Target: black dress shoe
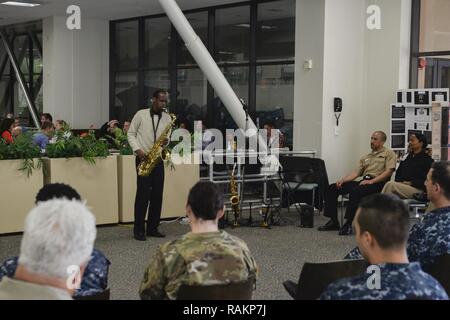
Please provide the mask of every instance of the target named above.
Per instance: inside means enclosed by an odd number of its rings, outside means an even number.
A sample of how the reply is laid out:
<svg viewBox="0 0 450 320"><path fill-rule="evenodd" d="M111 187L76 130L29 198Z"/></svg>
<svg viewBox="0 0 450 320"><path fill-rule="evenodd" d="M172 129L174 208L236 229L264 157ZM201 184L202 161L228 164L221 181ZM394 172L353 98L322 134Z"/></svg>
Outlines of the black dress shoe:
<svg viewBox="0 0 450 320"><path fill-rule="evenodd" d="M318 230L321 231L336 231L340 230L340 226L338 222L336 221L330 220L324 225L319 227Z"/></svg>
<svg viewBox="0 0 450 320"><path fill-rule="evenodd" d="M343 224L345 225L339 230L339 235L352 235L353 233L352 226L347 224Z"/></svg>
<svg viewBox="0 0 450 320"><path fill-rule="evenodd" d="M164 238L165 236L165 235L156 230L157 231L154 231L147 233L147 236L151 237Z"/></svg>
<svg viewBox="0 0 450 320"><path fill-rule="evenodd" d="M135 240L142 241L146 241L146 236L143 234L134 234L134 236Z"/></svg>

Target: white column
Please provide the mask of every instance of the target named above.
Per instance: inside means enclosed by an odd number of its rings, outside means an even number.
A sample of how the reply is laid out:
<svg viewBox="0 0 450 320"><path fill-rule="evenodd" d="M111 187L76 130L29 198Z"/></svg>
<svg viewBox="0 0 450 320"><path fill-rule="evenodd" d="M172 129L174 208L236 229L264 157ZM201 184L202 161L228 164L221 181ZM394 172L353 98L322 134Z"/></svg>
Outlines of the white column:
<svg viewBox="0 0 450 320"><path fill-rule="evenodd" d="M87 129L92 123L96 128L109 119L109 21L99 20L82 19L81 30L68 30L66 26L66 17L55 16L43 19L44 97L44 103L43 110L52 114L54 120L61 119L67 121L75 129Z"/></svg>

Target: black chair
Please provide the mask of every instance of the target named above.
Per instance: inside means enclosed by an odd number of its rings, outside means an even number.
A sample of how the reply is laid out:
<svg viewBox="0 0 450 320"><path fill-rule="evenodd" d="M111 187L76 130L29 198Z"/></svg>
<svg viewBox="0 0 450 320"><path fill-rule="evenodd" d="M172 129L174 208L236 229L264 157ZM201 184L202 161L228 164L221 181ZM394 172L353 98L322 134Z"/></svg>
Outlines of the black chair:
<svg viewBox="0 0 450 320"><path fill-rule="evenodd" d="M255 277L249 277L247 281L216 285L182 285L177 294L177 300L251 300L255 284Z"/></svg>
<svg viewBox="0 0 450 320"><path fill-rule="evenodd" d="M74 298L74 300L109 300L110 298L110 289L108 288L103 291L92 295L86 296L82 296Z"/></svg>
<svg viewBox="0 0 450 320"><path fill-rule="evenodd" d="M298 283L288 280L283 283L284 288L286 289L290 296L296 300L314 300L319 298L329 285L335 281L343 278L357 276L364 273L368 264L363 260L341 260L343 261L338 261L322 263L305 263L300 274Z"/></svg>
<svg viewBox="0 0 450 320"><path fill-rule="evenodd" d="M300 196L301 192L312 192L311 206L317 208L321 211L323 209L323 205L325 194L329 184L325 164L323 160L318 158L313 158L293 156L281 156L280 161L281 167L279 172L282 183L283 190L287 192L287 206L289 210L291 201L295 204L304 202ZM299 205L295 205L295 207L300 215L301 213L301 208Z"/></svg>
<svg viewBox="0 0 450 320"><path fill-rule="evenodd" d="M429 267L430 268L423 270L433 276L442 286L450 297L450 253L439 256L434 263Z"/></svg>

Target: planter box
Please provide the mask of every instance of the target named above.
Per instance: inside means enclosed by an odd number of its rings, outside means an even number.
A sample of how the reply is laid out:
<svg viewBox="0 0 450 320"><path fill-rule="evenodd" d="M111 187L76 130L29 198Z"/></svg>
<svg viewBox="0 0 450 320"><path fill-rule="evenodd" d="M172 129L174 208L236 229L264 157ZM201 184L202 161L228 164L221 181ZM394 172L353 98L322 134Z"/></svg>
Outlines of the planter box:
<svg viewBox="0 0 450 320"><path fill-rule="evenodd" d="M22 160L0 160L0 180L3 186L0 195L0 234L18 232L22 232L25 218L28 213L34 206L35 197L37 193L43 186L43 174L41 169L33 171L33 174L29 177L24 173L18 170L22 165Z"/></svg>
<svg viewBox="0 0 450 320"><path fill-rule="evenodd" d="M96 225L118 223L118 199L117 176L117 161L116 156L109 156L106 158L96 158L96 165L92 165L82 158L68 158L70 159L60 158L44 159L45 172L44 183L64 183L70 185L76 190L91 209L96 218Z"/></svg>
<svg viewBox="0 0 450 320"><path fill-rule="evenodd" d="M185 216L185 205L190 188L200 179L199 165L190 164L175 165L175 170L171 170L169 167L165 167L165 175L163 199L161 218L169 218ZM134 205L136 190L136 181L137 177L135 165L135 156L118 156L119 205L119 221L125 223L134 221Z"/></svg>

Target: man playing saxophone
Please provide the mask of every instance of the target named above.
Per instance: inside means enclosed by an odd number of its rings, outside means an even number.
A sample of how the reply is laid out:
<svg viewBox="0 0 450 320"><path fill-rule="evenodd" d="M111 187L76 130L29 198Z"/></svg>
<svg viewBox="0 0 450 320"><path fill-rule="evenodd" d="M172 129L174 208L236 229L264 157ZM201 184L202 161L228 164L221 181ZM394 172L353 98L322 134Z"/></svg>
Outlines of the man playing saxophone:
<svg viewBox="0 0 450 320"><path fill-rule="evenodd" d="M158 231L158 227L160 220L163 196L164 176L164 165L163 161L159 161L151 171L148 176L137 176L137 188L135 200L134 215L134 239L141 241L146 241L146 236L155 237L164 237L164 235ZM157 141L160 140L161 136L172 123L172 119L170 115L164 111L168 99L166 91L159 89L153 95L150 108L139 110L132 119L127 135L129 143L136 156L136 168L138 168L140 163L146 159L147 155ZM147 226L145 231L145 220L147 213L148 208ZM168 143L168 138L164 138L163 146ZM166 137L170 137L169 133Z"/></svg>

